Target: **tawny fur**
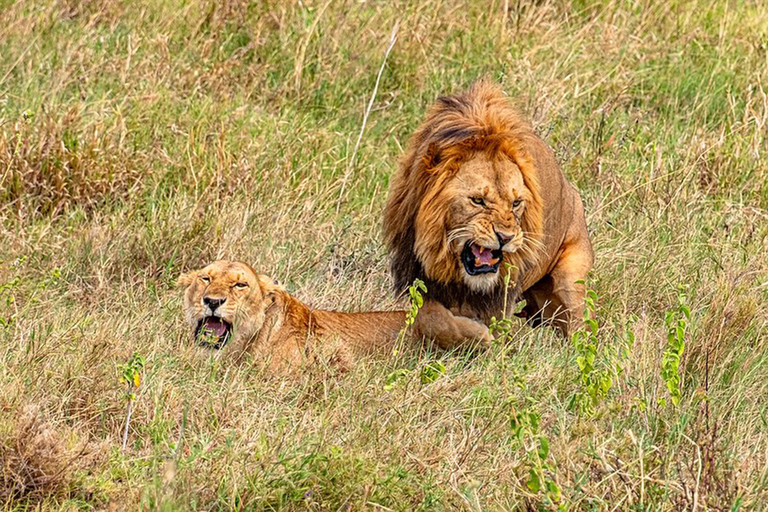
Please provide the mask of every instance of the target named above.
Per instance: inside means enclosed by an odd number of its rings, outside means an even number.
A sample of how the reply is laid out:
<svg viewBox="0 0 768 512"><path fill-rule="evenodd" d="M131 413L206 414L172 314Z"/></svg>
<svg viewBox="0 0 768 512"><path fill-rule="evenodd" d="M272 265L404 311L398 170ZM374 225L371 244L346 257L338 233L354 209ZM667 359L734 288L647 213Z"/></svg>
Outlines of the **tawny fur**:
<svg viewBox="0 0 768 512"><path fill-rule="evenodd" d="M424 122L411 138L406 154L392 180L384 217L385 241L390 252L392 272L397 292L402 293L417 278L424 280L428 288L426 309L436 311L438 315L420 314L415 327L424 335L434 337L441 346L452 347L467 341L446 332L446 323L462 317L476 321L470 338L488 339L487 330L481 323L488 324L492 316L501 316L506 293L509 314L520 299L528 301L524 313L535 324L551 320L566 335L578 324L583 312L584 286L576 282L584 279L593 263L593 253L578 192L567 182L549 147L516 112L498 86L481 80L464 93L439 98L429 111ZM490 240L500 228L513 232L522 240L514 250L505 251L498 273L476 277L469 276L462 266L456 241ZM476 182L484 184L479 193L486 194L494 203L480 212L471 209L468 197ZM524 200L518 216L509 216L514 207L512 195ZM512 269L511 288L506 291L503 282L508 266ZM515 179L522 184L509 185Z"/></svg>
<svg viewBox="0 0 768 512"><path fill-rule="evenodd" d="M183 305L185 318L193 337L198 321L210 313L203 301L205 297L225 300L221 307L221 318L233 326L232 337L223 349L228 356L239 358L248 352L256 360L264 361L274 371L295 370L322 356L339 369L349 369L360 357L373 354L384 355L392 352L401 330L405 325L405 311L384 311L353 313L314 310L294 297L268 277L257 273L246 263L219 260L202 269L183 274L177 284L185 289Z"/></svg>

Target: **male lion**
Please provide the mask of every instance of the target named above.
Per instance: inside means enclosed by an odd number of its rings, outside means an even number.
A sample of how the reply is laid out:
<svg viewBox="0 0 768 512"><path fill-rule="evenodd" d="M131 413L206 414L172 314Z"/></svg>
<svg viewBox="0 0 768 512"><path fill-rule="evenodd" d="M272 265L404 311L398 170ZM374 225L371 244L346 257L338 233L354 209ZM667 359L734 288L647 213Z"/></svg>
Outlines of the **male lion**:
<svg viewBox="0 0 768 512"><path fill-rule="evenodd" d="M492 316L500 317L507 292L508 314L521 298L528 302L522 313L535 325L550 321L567 336L583 316L584 284L580 284L593 264L593 252L587 231L582 202L575 188L566 180L550 149L518 115L498 86L481 80L464 93L439 98L429 111L425 121L412 137L406 153L392 181L384 215L385 240L391 255L391 268L397 292L403 292L417 277L427 284L426 302L416 321L416 328L448 349L467 340L454 334L453 323L460 319L466 330L468 317L488 324ZM473 321L473 333L466 338L489 340L486 326ZM504 276L510 271L510 287L505 291Z"/></svg>
<svg viewBox="0 0 768 512"><path fill-rule="evenodd" d="M236 356L249 352L260 358L264 358L272 369L296 369L303 362L323 353L332 356L332 362L342 369L348 369L356 359L366 354L391 352L401 329L405 326L405 311L388 311L353 313L313 310L292 296L281 286L266 276L258 274L246 263L218 260L203 268L181 275L177 284L185 289L183 304L184 314L194 339L202 344L218 348L228 345L227 350Z"/></svg>

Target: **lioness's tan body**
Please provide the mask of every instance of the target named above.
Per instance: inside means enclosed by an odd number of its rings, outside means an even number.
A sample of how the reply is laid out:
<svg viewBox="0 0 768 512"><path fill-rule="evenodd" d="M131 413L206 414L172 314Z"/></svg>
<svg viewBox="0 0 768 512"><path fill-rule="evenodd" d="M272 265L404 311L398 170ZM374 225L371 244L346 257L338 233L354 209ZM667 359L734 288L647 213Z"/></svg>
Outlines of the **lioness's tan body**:
<svg viewBox="0 0 768 512"><path fill-rule="evenodd" d="M257 274L248 264L219 260L200 270L194 271L179 277L179 285L185 288L184 301L185 316L193 334L200 320L213 315L232 325L231 338L223 349L228 356L238 358L245 354L252 354L254 359L265 362L272 370L286 370L297 369L319 357L323 357L336 367L346 369L361 357L372 354L391 354L399 334L405 325L405 311L385 311L354 313L314 310L291 295L282 287L266 276ZM222 303L213 312L206 302L212 300Z"/></svg>
<svg viewBox="0 0 768 512"><path fill-rule="evenodd" d="M401 311L384 311L351 313L320 310L313 310L287 292L279 291L272 297L274 302L267 307L263 326L254 337L232 345L229 349L234 356L239 353L250 353L261 359L269 360L273 368L297 368L321 356L338 368L347 369L362 357L370 355L384 355L391 354L399 333L405 326L405 313Z"/></svg>

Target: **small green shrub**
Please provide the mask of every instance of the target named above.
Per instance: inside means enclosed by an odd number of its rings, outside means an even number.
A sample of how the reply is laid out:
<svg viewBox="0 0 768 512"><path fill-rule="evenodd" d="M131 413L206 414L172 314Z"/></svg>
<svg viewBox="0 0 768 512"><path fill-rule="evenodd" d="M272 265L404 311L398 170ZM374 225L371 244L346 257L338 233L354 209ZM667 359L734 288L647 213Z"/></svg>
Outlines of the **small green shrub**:
<svg viewBox="0 0 768 512"><path fill-rule="evenodd" d="M122 450L125 451L134 403L136 399L136 393L139 389L141 384L141 374L145 365L145 360L143 356L135 352L126 363L118 365L118 371L120 375L120 383L125 386L125 396L127 400L127 413L125 427L122 442Z"/></svg>
<svg viewBox="0 0 768 512"><path fill-rule="evenodd" d="M577 354L576 360L579 370L577 380L579 387L570 400L569 405L570 410L577 410L589 416L593 414L595 408L607 395L613 384L613 380L607 368L599 368L597 362L598 348L598 334L600 327L596 319L597 295L594 290L588 289L585 298L584 323L585 327L575 332L572 337L572 342Z"/></svg>
<svg viewBox="0 0 768 512"><path fill-rule="evenodd" d="M687 299L682 287L678 292L678 303L676 309L667 311L665 315L665 324L667 328L667 344L662 357L662 365L661 376L669 392L673 406L678 406L682 397L681 380L679 369L685 348L685 335L690 319L690 307L686 304ZM666 399L662 398L658 401L665 407Z"/></svg>

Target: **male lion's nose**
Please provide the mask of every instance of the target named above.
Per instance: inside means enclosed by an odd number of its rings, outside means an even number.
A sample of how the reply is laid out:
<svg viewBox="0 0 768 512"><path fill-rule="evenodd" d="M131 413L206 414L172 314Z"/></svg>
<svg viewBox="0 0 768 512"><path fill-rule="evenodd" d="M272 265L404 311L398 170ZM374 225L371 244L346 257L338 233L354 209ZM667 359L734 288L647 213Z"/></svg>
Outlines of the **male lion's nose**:
<svg viewBox="0 0 768 512"><path fill-rule="evenodd" d="M216 311L217 308L226 302L226 298L221 298L203 297L203 303L210 308L212 313Z"/></svg>
<svg viewBox="0 0 768 512"><path fill-rule="evenodd" d="M511 240L513 239L513 236L496 232L497 238L499 242L500 246L500 248L502 247Z"/></svg>

